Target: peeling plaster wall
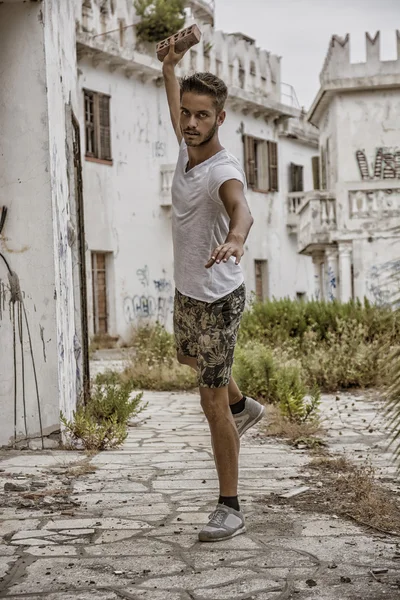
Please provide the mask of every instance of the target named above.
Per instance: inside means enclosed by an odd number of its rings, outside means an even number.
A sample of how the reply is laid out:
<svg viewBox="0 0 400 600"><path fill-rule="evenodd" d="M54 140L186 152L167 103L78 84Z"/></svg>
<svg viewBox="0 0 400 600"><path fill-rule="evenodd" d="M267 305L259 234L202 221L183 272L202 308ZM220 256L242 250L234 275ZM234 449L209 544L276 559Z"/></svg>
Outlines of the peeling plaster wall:
<svg viewBox="0 0 400 600"><path fill-rule="evenodd" d="M321 120L321 148L327 139L336 140L336 147L331 144L331 176L329 188L336 198L337 232L335 238L340 245L341 240L352 240L355 296L361 298L366 297L375 302L388 301L394 290L389 274L399 268L400 246L398 235L393 229L400 225L400 89L372 90L340 93L332 100L326 113Z"/></svg>
<svg viewBox="0 0 400 600"><path fill-rule="evenodd" d="M33 349L36 364L44 429L58 429L58 375L55 288L54 268L48 118L46 92L46 78L42 4L31 3L0 4L0 67L2 84L0 90L0 180L1 196L0 203L8 207L9 211L0 244L0 250L19 277L31 330ZM2 293L2 312L0 320L0 400L1 406L0 445L7 444L12 438L14 431L13 335L10 315L7 271L0 259L0 274ZM27 336L25 330L24 353L25 358L27 417L28 433L38 435L39 425L34 380ZM24 435L21 387L20 375L18 385L17 434ZM17 358L19 375L21 370L21 357L19 352Z"/></svg>
<svg viewBox="0 0 400 600"><path fill-rule="evenodd" d="M263 120L230 111L228 107L227 120L221 130L221 142L244 164L244 153L242 133L263 139L272 140L278 142L278 157L279 191L266 194L248 190L247 197L254 220L254 224L246 243L246 252L242 260L248 292L255 291L255 260L268 260L268 288L270 297L296 297L296 292L306 293L310 297L313 293L313 280L311 259L298 255L295 236L289 235L287 228L287 196L289 189L289 171L291 162L304 165L304 190L312 189L312 169L311 156L316 154L317 150L291 139L278 136L274 124L268 124Z"/></svg>
<svg viewBox="0 0 400 600"><path fill-rule="evenodd" d="M67 2L52 2L48 0L43 5L44 11L45 39L49 133L50 173L53 221L55 274L56 284L57 350L59 385L59 408L69 417L75 407L81 384L81 343L74 320L80 316L75 307L73 269L72 259L73 256L68 238L68 228L73 229L75 224L71 218L70 187L74 186L73 173L68 179L68 162L66 136L71 134L71 124L66 122L67 115L66 104L70 105L77 115L77 79L75 23L82 0L74 0ZM74 231L75 237L79 233Z"/></svg>
<svg viewBox="0 0 400 600"><path fill-rule="evenodd" d="M388 147L400 149L400 89L394 90L375 90L352 93L340 94L336 97L335 116L337 134L340 140L340 152L338 156L338 169L341 181L351 182L360 181L361 176L356 157L356 151L361 150L365 151L367 157L370 174L373 177L376 152L381 147Z"/></svg>
<svg viewBox="0 0 400 600"><path fill-rule="evenodd" d="M112 166L84 161L84 185L86 236L90 251L110 251L108 289L109 319L109 333L129 337L133 323L157 318L171 328L172 323L173 271L171 229L171 209L160 207L160 191L161 165L176 163L178 145L169 120L169 113L164 97L164 90L151 83L145 84L134 79L129 79L119 72L111 73L100 66L95 69L83 60L80 64L80 112L83 116L83 88L110 94ZM89 277L88 292L90 327L93 333L93 308L90 256L88 256L87 268ZM82 126L81 138L85 139L84 130Z"/></svg>
<svg viewBox="0 0 400 600"><path fill-rule="evenodd" d="M135 78L128 78L117 70L112 72L101 64L95 67L89 59L79 61L79 71L81 136L84 141L84 88L110 95L112 166L84 160L84 193L87 243L91 252L107 252L109 333L128 338L134 324L158 319L168 327L172 327L173 285L173 261L171 231L170 208L160 206L161 165L175 165L179 147L172 129L164 88L149 82L145 83ZM255 221L242 262L249 294L255 287L254 259L266 259L269 263L269 291L271 296L296 296L296 292L314 293L311 259L297 255L295 239L287 233L286 219L289 163L305 164L305 190L312 186L311 158L317 151L294 140L278 139L274 124L235 112L228 107L227 118L220 131L221 143L243 163L243 133L277 141L279 146L280 192L272 194L260 194L249 191L247 196ZM93 332L93 304L90 257L88 253L88 298L91 334Z"/></svg>
<svg viewBox="0 0 400 600"><path fill-rule="evenodd" d="M67 244L67 207L69 191L67 180L65 112L65 103L70 101L70 93L74 88L76 75L75 54L75 13L71 12L76 3L55 3L47 1L40 3L24 3L0 4L0 68L2 85L0 91L0 188L2 192L0 204L9 207L8 215L0 242L0 250L19 277L30 328L37 375L43 430L45 435L59 429L59 408L69 415L76 402L76 363L74 352L74 310L72 301L71 254ZM14 433L14 390L13 337L10 306L10 294L5 266L0 262L1 309L0 314L0 399L2 410L0 429L0 445L11 443ZM29 437L37 437L40 433L35 383L26 328L24 324L23 348L26 400L26 424ZM22 361L17 330L17 437L25 437L22 394Z"/></svg>

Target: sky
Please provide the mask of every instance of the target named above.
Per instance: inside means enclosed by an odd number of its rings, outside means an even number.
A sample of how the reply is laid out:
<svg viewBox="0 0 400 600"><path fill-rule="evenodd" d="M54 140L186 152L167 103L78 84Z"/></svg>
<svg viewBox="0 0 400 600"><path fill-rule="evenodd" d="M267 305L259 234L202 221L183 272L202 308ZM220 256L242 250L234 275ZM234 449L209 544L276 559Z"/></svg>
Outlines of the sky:
<svg viewBox="0 0 400 600"><path fill-rule="evenodd" d="M256 40L257 46L281 57L282 81L294 87L301 106L309 109L319 89L319 75L333 34L344 35L350 32L352 41L350 48L352 62L363 62L365 55L364 31L369 31L372 35L381 30L381 57L385 60L392 60L396 58L396 28L400 30L400 0L215 0L216 5L215 20L215 27L226 32L242 32Z"/></svg>

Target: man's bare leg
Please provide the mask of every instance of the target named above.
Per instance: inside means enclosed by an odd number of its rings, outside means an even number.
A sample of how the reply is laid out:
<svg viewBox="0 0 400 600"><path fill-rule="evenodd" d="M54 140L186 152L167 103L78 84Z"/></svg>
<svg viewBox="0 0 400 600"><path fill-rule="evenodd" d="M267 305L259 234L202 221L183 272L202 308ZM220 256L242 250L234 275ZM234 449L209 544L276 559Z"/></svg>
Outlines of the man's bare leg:
<svg viewBox="0 0 400 600"><path fill-rule="evenodd" d="M240 444L238 432L229 406L228 386L213 389L202 387L200 389L201 405L208 422L210 429L215 461L218 475L220 491L220 496L229 497L237 497L238 485L238 464Z"/></svg>
<svg viewBox="0 0 400 600"><path fill-rule="evenodd" d="M229 403L230 405L234 404L240 400L243 396L234 379L231 377L229 382L228 389ZM197 371L197 360L194 358L179 354L177 356L179 362L188 366Z"/></svg>

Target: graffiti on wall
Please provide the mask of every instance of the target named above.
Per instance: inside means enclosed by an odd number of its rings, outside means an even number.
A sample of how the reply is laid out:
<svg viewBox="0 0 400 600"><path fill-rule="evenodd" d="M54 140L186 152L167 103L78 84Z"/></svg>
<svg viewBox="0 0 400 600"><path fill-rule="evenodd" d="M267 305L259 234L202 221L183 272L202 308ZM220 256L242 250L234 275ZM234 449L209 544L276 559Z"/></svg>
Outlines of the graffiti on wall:
<svg viewBox="0 0 400 600"><path fill-rule="evenodd" d="M155 320L164 325L173 311L173 297L172 293L173 289L172 283L166 277L166 271L163 270L161 278L151 280L149 268L146 265L136 271L137 280L144 289L141 293L130 296L125 296L123 304L123 309L126 322L129 323L142 320Z"/></svg>
<svg viewBox="0 0 400 600"><path fill-rule="evenodd" d="M329 265L327 271L327 295L330 301L334 300L336 296L335 292L337 285L336 275L331 265Z"/></svg>
<svg viewBox="0 0 400 600"><path fill-rule="evenodd" d="M400 280L399 276L400 270L400 260L396 260L398 259L372 266L367 275L366 284L368 295L372 302L380 306L391 305L400 305Z"/></svg>
<svg viewBox="0 0 400 600"><path fill-rule="evenodd" d="M371 172L365 152L364 150L358 150L356 153L356 157L362 180L375 180L400 179L400 150L398 149L380 147L376 150L374 163Z"/></svg>

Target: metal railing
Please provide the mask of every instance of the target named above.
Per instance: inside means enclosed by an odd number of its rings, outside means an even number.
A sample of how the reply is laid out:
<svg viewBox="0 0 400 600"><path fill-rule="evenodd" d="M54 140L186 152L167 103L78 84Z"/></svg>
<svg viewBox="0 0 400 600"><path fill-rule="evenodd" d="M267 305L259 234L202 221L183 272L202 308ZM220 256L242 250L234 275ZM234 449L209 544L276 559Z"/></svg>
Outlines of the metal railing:
<svg viewBox="0 0 400 600"><path fill-rule="evenodd" d="M282 82L281 85L281 99L282 103L298 109L302 108L297 97L294 87L292 85Z"/></svg>

